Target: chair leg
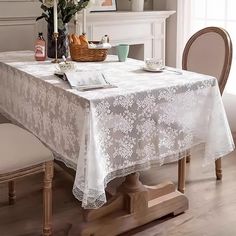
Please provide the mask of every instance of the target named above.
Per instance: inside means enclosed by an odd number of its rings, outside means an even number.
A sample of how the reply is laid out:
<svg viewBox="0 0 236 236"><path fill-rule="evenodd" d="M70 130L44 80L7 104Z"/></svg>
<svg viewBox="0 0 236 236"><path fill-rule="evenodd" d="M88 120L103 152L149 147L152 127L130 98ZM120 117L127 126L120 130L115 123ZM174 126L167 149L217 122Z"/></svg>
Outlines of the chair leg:
<svg viewBox="0 0 236 236"><path fill-rule="evenodd" d="M178 161L178 191L180 191L182 193L186 192L185 191L185 187L186 171L186 157L183 158Z"/></svg>
<svg viewBox="0 0 236 236"><path fill-rule="evenodd" d="M222 169L221 162L221 158L220 158L216 160L215 163L215 168L216 176L217 180L221 180L222 178Z"/></svg>
<svg viewBox="0 0 236 236"><path fill-rule="evenodd" d="M186 152L186 162L189 163L190 163L191 157L190 149L189 148Z"/></svg>
<svg viewBox="0 0 236 236"><path fill-rule="evenodd" d="M15 182L13 181L9 181L8 184L9 198L9 205L13 205L14 204L16 199L15 188Z"/></svg>
<svg viewBox="0 0 236 236"><path fill-rule="evenodd" d="M53 169L53 161L52 161L45 163L44 183L43 196L43 236L51 236L52 234L52 187Z"/></svg>

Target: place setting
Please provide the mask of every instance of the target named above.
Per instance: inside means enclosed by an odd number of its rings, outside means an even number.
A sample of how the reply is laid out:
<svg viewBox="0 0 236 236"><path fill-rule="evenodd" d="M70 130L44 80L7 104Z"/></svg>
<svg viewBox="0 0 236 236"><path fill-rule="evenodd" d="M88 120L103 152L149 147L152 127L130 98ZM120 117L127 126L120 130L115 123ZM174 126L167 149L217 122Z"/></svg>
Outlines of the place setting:
<svg viewBox="0 0 236 236"><path fill-rule="evenodd" d="M171 69L168 67L164 66L163 60L162 59L154 58L148 58L144 60L144 65L141 69L147 72L158 73L166 72L170 72L174 73L178 75L182 75L182 72L177 70Z"/></svg>

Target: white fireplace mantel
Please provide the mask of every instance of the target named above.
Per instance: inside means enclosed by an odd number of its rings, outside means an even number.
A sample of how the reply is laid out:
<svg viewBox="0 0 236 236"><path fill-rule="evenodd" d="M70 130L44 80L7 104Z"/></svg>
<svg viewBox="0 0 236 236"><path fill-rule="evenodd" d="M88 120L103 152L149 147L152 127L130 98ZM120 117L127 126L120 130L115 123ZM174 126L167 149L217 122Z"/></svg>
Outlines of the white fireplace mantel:
<svg viewBox="0 0 236 236"><path fill-rule="evenodd" d="M121 43L126 43L130 45L137 45L141 47L135 47L137 54L137 58L141 59L149 57L153 57L162 58L165 62L165 46L166 24L166 19L171 15L175 13L175 11L155 11L133 12L121 11L123 12L103 12L91 13L87 14L87 35L90 40L100 40L103 35L109 35L111 44L114 46ZM76 33L81 34L82 32L82 15L78 13L77 21L75 22L76 28Z"/></svg>

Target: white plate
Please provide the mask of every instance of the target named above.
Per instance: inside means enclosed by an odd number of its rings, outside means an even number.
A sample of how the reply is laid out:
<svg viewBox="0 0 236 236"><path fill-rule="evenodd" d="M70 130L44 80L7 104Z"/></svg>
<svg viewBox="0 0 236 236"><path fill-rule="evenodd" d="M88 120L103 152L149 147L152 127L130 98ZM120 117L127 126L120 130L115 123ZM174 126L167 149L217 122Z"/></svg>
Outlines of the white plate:
<svg viewBox="0 0 236 236"><path fill-rule="evenodd" d="M157 72L158 73L163 72L164 68L164 67L156 69L151 69L145 66L144 65L143 70L150 72Z"/></svg>

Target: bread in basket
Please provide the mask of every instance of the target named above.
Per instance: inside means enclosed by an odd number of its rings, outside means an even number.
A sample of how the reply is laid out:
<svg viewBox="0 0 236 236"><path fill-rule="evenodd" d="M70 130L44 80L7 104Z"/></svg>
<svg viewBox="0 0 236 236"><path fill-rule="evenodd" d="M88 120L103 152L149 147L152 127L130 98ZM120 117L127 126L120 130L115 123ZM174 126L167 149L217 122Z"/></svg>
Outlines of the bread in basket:
<svg viewBox="0 0 236 236"><path fill-rule="evenodd" d="M103 61L106 59L108 51L108 49L100 48L102 49L93 48L89 48L89 43L86 37L86 35L82 35L78 36L75 34L73 34L68 36L69 40L69 45L71 58L73 61L84 62L90 62ZM100 42L96 41L92 41L93 44L97 44Z"/></svg>

